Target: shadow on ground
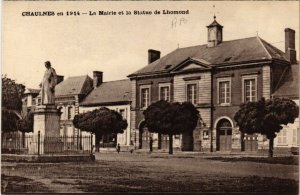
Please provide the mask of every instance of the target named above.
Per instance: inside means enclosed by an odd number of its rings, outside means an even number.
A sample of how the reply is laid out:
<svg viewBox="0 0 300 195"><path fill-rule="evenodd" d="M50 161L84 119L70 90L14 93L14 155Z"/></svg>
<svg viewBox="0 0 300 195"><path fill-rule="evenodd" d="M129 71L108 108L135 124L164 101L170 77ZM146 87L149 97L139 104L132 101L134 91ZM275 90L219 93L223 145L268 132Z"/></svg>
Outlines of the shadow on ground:
<svg viewBox="0 0 300 195"><path fill-rule="evenodd" d="M268 157L269 158L261 157L214 157L208 158L206 159L213 160L217 160L225 162L232 162L245 161L261 163L275 164L292 165L299 165L299 160L298 156L292 156L288 157L272 157L274 158Z"/></svg>
<svg viewBox="0 0 300 195"><path fill-rule="evenodd" d="M10 176L2 174L1 175L1 192L4 193L36 193L49 192L53 192L53 191L48 189L43 183L35 181L35 180L24 177L16 176Z"/></svg>
<svg viewBox="0 0 300 195"><path fill-rule="evenodd" d="M233 173L233 171L227 171L227 166L236 168L241 170L240 163L222 162L200 158L151 158L151 156L129 156L131 161L122 161L123 156L103 156L95 162L61 163L2 163L2 192L10 193L23 192L62 192L66 193L91 192L217 192L262 193L266 192L271 193L283 193L298 194L298 181L290 178L284 178L274 177L269 174L267 176L259 175L257 171L263 169L254 169L250 172L246 172L242 174ZM276 171L278 165L258 164L264 167L276 166ZM246 165L251 169L257 163L250 163ZM290 170L288 165L283 167L282 171Z"/></svg>

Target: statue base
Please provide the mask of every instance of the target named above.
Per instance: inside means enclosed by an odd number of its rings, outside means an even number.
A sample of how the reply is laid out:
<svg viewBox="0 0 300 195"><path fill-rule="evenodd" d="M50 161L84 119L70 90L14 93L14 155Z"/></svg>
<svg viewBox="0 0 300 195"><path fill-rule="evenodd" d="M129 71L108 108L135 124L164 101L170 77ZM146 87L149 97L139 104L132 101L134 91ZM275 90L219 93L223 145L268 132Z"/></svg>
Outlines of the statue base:
<svg viewBox="0 0 300 195"><path fill-rule="evenodd" d="M34 134L37 135L38 133L38 131L40 131L40 135L47 136L59 136L60 134L60 118L61 112L57 108L55 105L39 105L41 106L37 106L34 112L34 126L33 131L34 129Z"/></svg>
<svg viewBox="0 0 300 195"><path fill-rule="evenodd" d="M52 140L53 144L57 139L58 141L60 134L60 119L61 111L57 109L58 108L54 105L40 105L35 108L34 115L34 116L33 139L29 151L30 154L44 154L45 149L47 151L46 145L48 145L49 140Z"/></svg>

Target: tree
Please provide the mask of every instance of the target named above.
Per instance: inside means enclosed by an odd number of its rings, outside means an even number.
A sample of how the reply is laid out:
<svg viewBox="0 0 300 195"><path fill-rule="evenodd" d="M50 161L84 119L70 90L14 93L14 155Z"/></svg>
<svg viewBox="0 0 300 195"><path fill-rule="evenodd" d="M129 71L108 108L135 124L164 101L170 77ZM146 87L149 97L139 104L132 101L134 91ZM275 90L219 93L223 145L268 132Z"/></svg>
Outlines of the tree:
<svg viewBox="0 0 300 195"><path fill-rule="evenodd" d="M34 118L34 114L32 112L28 112L24 117L17 122L17 124L18 130L19 130L24 133L29 132L33 132Z"/></svg>
<svg viewBox="0 0 300 195"><path fill-rule="evenodd" d="M1 130L2 132L6 132L17 131L17 122L19 119L18 115L13 111L2 108L2 117L1 115L2 120L1 123L2 121L2 126Z"/></svg>
<svg viewBox="0 0 300 195"><path fill-rule="evenodd" d="M199 117L199 113L197 109L192 104L187 102L182 103L174 102L176 103L171 103L161 100L150 105L143 113L145 117L145 122L147 127L150 132L160 133L162 134L169 135L169 154L173 154L173 135L181 134L182 133L193 132L193 131L197 125Z"/></svg>
<svg viewBox="0 0 300 195"><path fill-rule="evenodd" d="M28 112L24 117L17 121L17 129L21 131L22 133L22 138L23 148L25 145L25 133L32 132L33 132L34 118L34 114L32 112Z"/></svg>
<svg viewBox="0 0 300 195"><path fill-rule="evenodd" d="M235 114L234 119L237 123L237 126L239 126L239 130L243 133L251 134L255 133L259 133L266 136L269 140L269 156L273 158L273 149L274 139L279 132L283 128L282 125L286 125L294 122L295 118L297 118L299 114L299 108L296 103L289 99L285 98L277 98L266 100L263 97L260 101L256 102L249 102L245 103L240 106L240 110Z"/></svg>
<svg viewBox="0 0 300 195"><path fill-rule="evenodd" d="M3 107L9 110L21 111L22 107L22 98L24 94L25 88L26 87L22 84L15 83L15 81L9 78L5 75L6 76L2 76L2 107Z"/></svg>
<svg viewBox="0 0 300 195"><path fill-rule="evenodd" d="M21 112L22 106L22 98L25 90L25 86L24 85L15 83L15 81L9 78L5 75L6 76L2 76L2 109L1 107L2 113L2 126L1 130L2 132L15 131L17 130L17 122L20 117L19 117Z"/></svg>
<svg viewBox="0 0 300 195"><path fill-rule="evenodd" d="M96 137L96 150L99 151L99 143L102 136L102 135L123 133L125 129L126 129L128 125L126 120L122 118L121 114L113 110L108 109L108 108L103 107L86 113L81 113L75 116L73 120L73 123L76 128L93 133Z"/></svg>

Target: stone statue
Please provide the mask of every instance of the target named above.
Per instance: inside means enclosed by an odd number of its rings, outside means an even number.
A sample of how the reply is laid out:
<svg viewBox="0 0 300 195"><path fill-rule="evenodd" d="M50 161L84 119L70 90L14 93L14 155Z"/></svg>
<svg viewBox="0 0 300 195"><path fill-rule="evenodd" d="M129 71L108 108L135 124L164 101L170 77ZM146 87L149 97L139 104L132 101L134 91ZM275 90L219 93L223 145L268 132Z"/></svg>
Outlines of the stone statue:
<svg viewBox="0 0 300 195"><path fill-rule="evenodd" d="M45 62L46 71L45 71L42 83L41 92L41 104L44 105L54 104L55 102L55 88L57 81L57 77L55 69L51 67L51 63L48 61Z"/></svg>

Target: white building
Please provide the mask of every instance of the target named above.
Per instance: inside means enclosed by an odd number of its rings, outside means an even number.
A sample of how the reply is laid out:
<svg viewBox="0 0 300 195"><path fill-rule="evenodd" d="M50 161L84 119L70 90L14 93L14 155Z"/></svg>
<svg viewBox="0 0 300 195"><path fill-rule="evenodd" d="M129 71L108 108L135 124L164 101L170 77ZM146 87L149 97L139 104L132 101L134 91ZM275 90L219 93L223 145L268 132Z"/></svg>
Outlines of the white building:
<svg viewBox="0 0 300 195"><path fill-rule="evenodd" d="M281 82L279 85L278 89L273 95L273 97L284 97L292 99L299 107L299 64L292 64L291 67L286 70ZM299 117L298 117L293 124L288 124L285 126L283 128L277 135L277 136L274 141L274 145L275 151L280 152L298 152L299 142Z"/></svg>
<svg viewBox="0 0 300 195"><path fill-rule="evenodd" d="M103 73L98 71L94 71L93 78L93 85L94 89L87 95L83 101L79 103L79 113L84 113L98 108L105 107L109 109L114 110L120 113L123 117L123 118L127 120L128 126L126 130L125 130L123 134L113 135L109 135L103 138L100 142L100 147L115 147L115 145L119 143L122 146L130 146L130 139L131 135L130 128L130 108L131 90L130 79L105 82L101 79L103 78Z"/></svg>

